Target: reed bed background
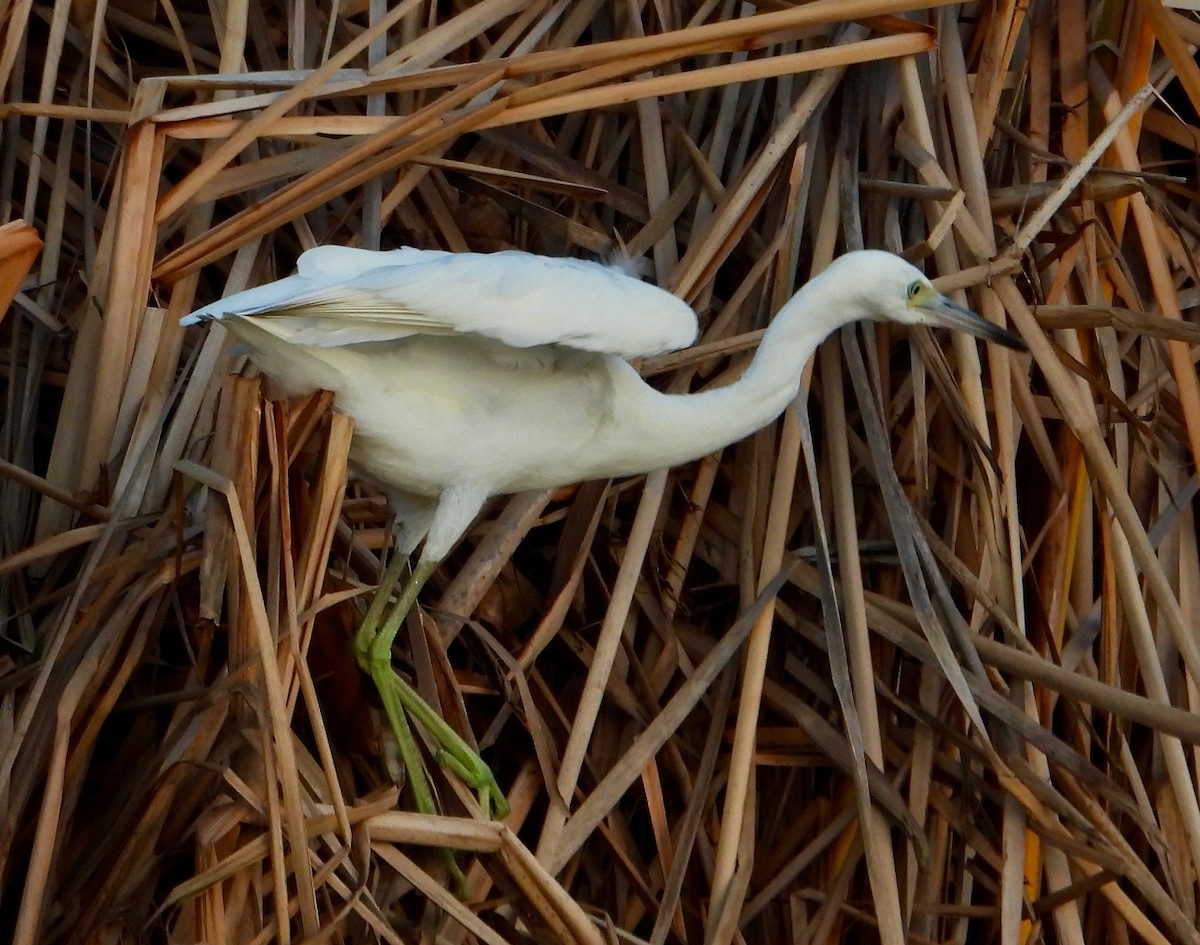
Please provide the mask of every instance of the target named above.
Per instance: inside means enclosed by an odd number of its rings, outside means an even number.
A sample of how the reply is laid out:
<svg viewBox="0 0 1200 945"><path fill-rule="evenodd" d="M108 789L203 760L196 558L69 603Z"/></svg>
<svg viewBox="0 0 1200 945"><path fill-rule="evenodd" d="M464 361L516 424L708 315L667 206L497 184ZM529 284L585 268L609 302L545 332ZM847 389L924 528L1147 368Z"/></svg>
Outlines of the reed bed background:
<svg viewBox="0 0 1200 945"><path fill-rule="evenodd" d="M1200 868L1200 582L1195 519L1200 427L1196 250L1200 19L1152 0L950 4L903 0L785 2L526 0L294 2L0 3L0 233L4 400L0 489L0 939L17 942L885 942L1196 942ZM328 243L622 258L696 306L704 329L698 348L641 365L664 389L703 389L737 375L773 310L837 252L863 245L901 250L977 311L1021 331L1028 355L879 324L830 339L813 363L806 410L685 469L496 500L431 584L397 651L401 668L491 763L514 808L503 825L483 819L469 790L429 759L443 816L411 814L371 694L346 647L391 528L383 499L346 472L350 424L321 396L276 402L217 327L181 330L178 317L219 295L288 274L302 249ZM441 850L455 851L467 888L455 896ZM826 534L835 580L822 582Z"/></svg>

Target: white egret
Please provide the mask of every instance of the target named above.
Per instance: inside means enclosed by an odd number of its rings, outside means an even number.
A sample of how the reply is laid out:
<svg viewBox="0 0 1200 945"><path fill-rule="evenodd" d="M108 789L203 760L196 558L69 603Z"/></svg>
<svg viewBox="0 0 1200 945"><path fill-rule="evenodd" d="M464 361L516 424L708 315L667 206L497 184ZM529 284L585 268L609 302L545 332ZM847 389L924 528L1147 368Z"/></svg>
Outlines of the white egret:
<svg viewBox="0 0 1200 945"><path fill-rule="evenodd" d="M594 479L631 475L685 463L741 439L773 421L798 394L804 365L825 336L861 318L955 328L1016 349L1024 346L1018 338L946 298L913 266L891 253L868 250L845 254L799 290L775 316L750 365L735 384L695 394L667 395L646 384L626 359L689 346L696 338L696 316L684 302L611 266L510 251L486 255L402 249L385 253L326 246L302 254L296 275L209 304L183 319L184 324L217 319L248 344L260 369L294 394L321 388L333 391L335 407L356 421L350 460L389 494L401 517L397 553L355 641L356 655L379 689L397 741L412 743L403 709L412 713L445 744L449 763L480 791L482 801L505 805L487 767L391 669L394 636L422 586L491 496ZM424 539L420 556L386 624L377 625L403 560Z"/></svg>

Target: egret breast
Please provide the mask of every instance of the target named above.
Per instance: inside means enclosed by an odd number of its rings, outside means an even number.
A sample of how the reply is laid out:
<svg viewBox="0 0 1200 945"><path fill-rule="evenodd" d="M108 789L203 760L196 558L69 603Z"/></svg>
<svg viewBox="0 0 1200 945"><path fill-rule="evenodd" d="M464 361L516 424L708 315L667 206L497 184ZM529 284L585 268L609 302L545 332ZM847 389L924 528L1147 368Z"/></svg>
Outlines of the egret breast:
<svg viewBox="0 0 1200 945"><path fill-rule="evenodd" d="M418 337L402 341L358 346L334 352L342 379L334 393L337 408L354 418L356 426L351 458L372 479L414 494L435 496L453 482L479 482L493 495L558 484L575 479L577 458L604 422L612 400L603 356L547 346L520 350L478 338Z"/></svg>

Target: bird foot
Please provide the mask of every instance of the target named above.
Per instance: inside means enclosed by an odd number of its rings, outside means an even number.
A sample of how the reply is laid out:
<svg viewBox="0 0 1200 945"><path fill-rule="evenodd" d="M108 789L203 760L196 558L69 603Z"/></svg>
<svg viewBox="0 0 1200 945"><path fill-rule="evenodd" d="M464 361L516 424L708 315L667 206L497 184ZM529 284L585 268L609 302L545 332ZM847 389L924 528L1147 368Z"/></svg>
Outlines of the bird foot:
<svg viewBox="0 0 1200 945"><path fill-rule="evenodd" d="M489 819L502 819L509 813L510 807L490 768L479 755L392 667L389 660L378 660L374 654L359 655L356 648L356 655L378 690L412 788L417 809L424 813L436 813L436 805L409 722L410 716L418 722L438 744L434 757L439 765L455 773L475 792L484 815Z"/></svg>
<svg viewBox="0 0 1200 945"><path fill-rule="evenodd" d="M453 771L475 792L482 811L487 819L504 819L510 811L510 807L490 768L474 750L466 745L467 757L456 755L444 748L437 751L434 756L440 765Z"/></svg>
<svg viewBox="0 0 1200 945"><path fill-rule="evenodd" d="M412 697L424 702L392 669L389 663L367 662L366 668L379 692L389 724L395 738L418 813L437 814L437 808L432 789L405 710L406 701ZM444 849L442 853L456 894L460 898L467 898L466 878L452 850ZM361 656L359 661L362 666L365 661Z"/></svg>
<svg viewBox="0 0 1200 945"><path fill-rule="evenodd" d="M384 620L384 611L402 571L402 562L393 559L382 579L376 595L353 640L353 650L357 663L372 679L379 692L413 789L418 811L435 813L434 800L408 720L411 715L438 743L435 757L440 765L456 773L477 794L481 808L489 819L506 817L510 808L490 769L475 750L405 681L393 669L391 663L392 644L404 618L415 603L417 593L436 563L420 561L396 604Z"/></svg>

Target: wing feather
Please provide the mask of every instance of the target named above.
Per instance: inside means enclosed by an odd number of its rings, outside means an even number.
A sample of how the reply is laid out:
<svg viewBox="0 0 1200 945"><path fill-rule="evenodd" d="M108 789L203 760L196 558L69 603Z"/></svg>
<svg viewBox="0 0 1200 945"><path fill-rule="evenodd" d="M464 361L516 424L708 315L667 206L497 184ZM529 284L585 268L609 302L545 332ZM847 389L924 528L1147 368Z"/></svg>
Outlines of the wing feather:
<svg viewBox="0 0 1200 945"><path fill-rule="evenodd" d="M694 312L681 300L663 290L625 274L617 268L583 260L547 257L515 251L481 254L402 249L380 253L343 247L320 247L301 255L296 275L223 299L186 317L184 324L232 315L253 318L273 334L303 345L332 347L425 334L479 334L519 348L553 344L628 357L644 356L685 347L695 340L697 328Z"/></svg>

